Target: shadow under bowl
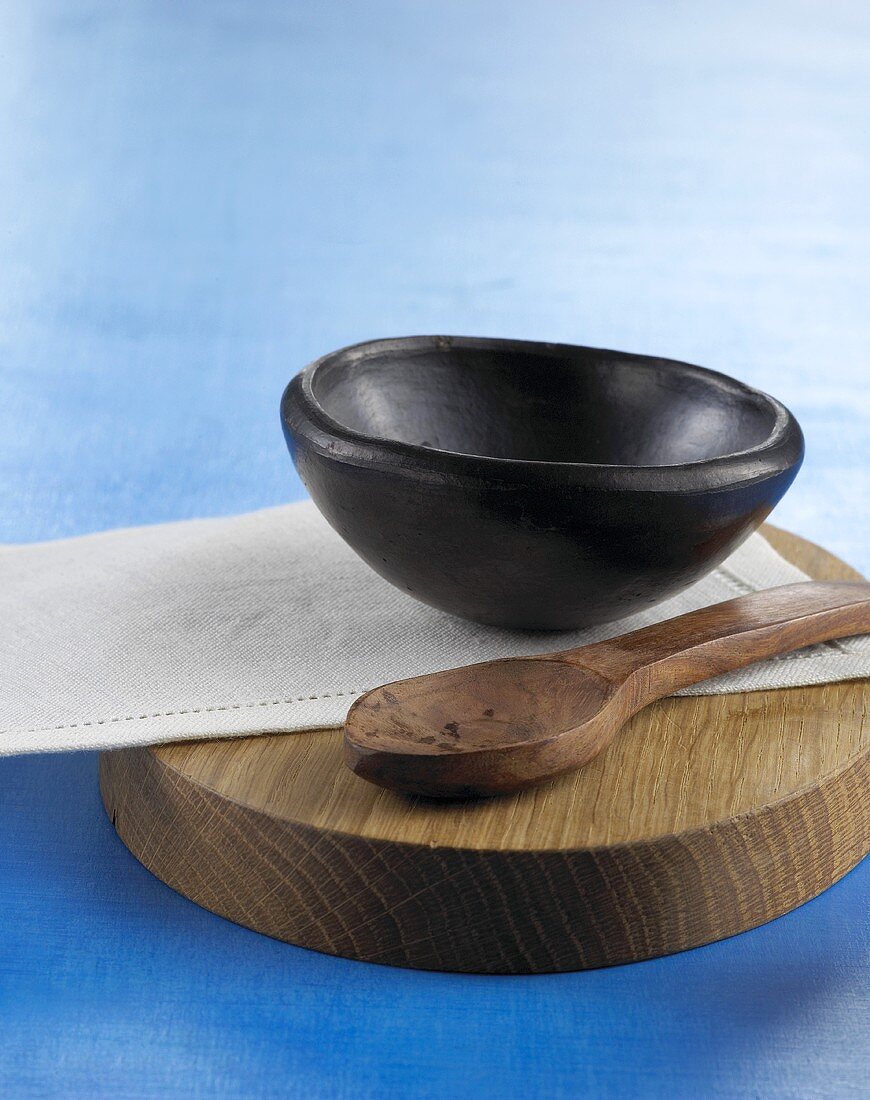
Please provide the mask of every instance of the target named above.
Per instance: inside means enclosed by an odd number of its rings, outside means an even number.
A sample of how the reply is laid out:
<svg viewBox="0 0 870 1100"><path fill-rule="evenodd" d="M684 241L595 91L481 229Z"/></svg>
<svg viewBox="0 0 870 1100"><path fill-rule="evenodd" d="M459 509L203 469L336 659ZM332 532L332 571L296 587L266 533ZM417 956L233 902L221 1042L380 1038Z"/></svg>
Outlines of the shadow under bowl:
<svg viewBox="0 0 870 1100"><path fill-rule="evenodd" d="M294 463L311 496L330 524L377 573L413 597L459 617L515 629L572 629L614 620L663 601L708 573L756 529L790 486L803 458L803 436L794 416L777 400L720 373L676 361L591 348L510 340L436 336L376 340L336 351L309 365L289 383L282 400L282 424Z"/></svg>

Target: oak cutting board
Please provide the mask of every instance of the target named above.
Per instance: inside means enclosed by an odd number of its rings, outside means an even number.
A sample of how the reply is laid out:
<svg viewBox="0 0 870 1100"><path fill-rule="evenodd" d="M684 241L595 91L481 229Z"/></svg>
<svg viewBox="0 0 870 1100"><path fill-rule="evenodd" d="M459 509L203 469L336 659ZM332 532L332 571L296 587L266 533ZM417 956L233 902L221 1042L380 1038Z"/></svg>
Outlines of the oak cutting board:
<svg viewBox="0 0 870 1100"><path fill-rule="evenodd" d="M854 866L870 849L870 680L811 687L666 700L636 715L605 753L576 774L514 796L449 805L400 796L362 782L342 765L340 730L126 749L101 755L100 774L104 804L120 837L143 864L171 886L210 910L270 936L333 954L399 966L494 973L527 973L574 970L645 959L721 939L779 916L821 892ZM769 526L764 532L778 550L815 578L852 579L858 574L821 548Z"/></svg>

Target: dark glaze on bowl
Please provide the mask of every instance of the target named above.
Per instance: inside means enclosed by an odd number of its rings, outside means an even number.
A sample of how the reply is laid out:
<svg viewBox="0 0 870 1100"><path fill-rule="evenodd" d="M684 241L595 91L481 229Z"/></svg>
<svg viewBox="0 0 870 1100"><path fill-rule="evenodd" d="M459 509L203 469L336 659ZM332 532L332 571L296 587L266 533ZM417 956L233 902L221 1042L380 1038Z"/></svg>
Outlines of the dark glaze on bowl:
<svg viewBox="0 0 870 1100"><path fill-rule="evenodd" d="M291 381L282 399L282 422L290 451L302 480L327 520L373 569L402 590L435 607L480 622L518 628L569 629L610 621L653 605L693 583L717 565L761 523L791 484L803 458L803 437L795 418L776 400L717 372L675 361L583 347L468 337L416 337L373 341L336 351L311 364Z"/></svg>

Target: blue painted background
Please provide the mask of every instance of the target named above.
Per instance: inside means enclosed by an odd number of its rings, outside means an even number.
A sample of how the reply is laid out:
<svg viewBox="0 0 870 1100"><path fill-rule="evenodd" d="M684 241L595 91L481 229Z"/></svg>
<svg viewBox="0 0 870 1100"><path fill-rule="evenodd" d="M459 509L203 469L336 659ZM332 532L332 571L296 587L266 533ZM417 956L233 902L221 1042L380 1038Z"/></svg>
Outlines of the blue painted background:
<svg viewBox="0 0 870 1100"><path fill-rule="evenodd" d="M546 338L653 352L709 364L771 391L791 406L806 428L809 459L775 520L825 544L868 573L867 518L870 441L870 9L859 3L465 2L268 3L0 1L0 542L59 537L106 527L255 508L300 496L278 429L277 399L288 376L322 351L376 335L451 332ZM677 957L603 972L524 979L492 979L395 971L336 960L271 942L202 911L155 881L123 849L100 811L92 754L0 761L0 1094L4 1096L287 1096L291 1097L862 1096L870 1071L870 867L867 862L821 898L759 931Z"/></svg>

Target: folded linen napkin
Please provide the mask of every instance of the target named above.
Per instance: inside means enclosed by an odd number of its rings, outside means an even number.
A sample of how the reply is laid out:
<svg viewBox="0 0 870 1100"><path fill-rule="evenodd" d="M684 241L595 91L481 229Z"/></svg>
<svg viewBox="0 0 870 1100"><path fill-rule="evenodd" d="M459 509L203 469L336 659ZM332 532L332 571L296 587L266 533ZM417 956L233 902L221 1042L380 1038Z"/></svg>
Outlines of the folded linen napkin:
<svg viewBox="0 0 870 1100"><path fill-rule="evenodd" d="M62 541L0 548L0 754L114 747L341 725L350 703L363 691L392 680L485 659L559 649L596 640L749 591L807 579L756 533L715 571L689 589L649 611L592 630L567 633L520 633L466 623L420 604L380 579L336 535L309 501L238 516L120 530ZM809 684L870 676L870 636L819 645L696 685L683 694L710 694Z"/></svg>

